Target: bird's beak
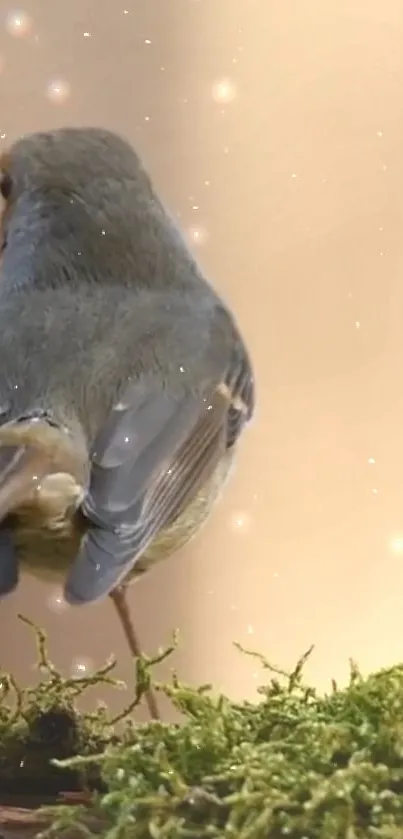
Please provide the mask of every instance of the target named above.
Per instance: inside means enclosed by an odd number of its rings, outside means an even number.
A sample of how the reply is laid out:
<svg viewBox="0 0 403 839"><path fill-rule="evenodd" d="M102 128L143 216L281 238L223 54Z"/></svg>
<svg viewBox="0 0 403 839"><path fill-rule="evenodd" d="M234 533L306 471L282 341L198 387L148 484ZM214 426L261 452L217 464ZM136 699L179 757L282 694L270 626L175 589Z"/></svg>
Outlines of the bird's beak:
<svg viewBox="0 0 403 839"><path fill-rule="evenodd" d="M0 447L0 522L21 505L33 498L39 487L41 479L49 472L49 463L46 457L40 451L25 445L5 445Z"/></svg>

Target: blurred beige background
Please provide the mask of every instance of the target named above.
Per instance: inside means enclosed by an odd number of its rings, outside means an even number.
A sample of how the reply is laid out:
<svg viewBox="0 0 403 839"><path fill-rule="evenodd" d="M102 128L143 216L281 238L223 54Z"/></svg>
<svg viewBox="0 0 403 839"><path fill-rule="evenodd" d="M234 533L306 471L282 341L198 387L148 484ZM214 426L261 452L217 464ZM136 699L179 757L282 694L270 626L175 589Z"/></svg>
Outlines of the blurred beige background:
<svg viewBox="0 0 403 839"><path fill-rule="evenodd" d="M207 529L193 545L131 589L130 601L147 652L168 640L172 629L179 626L183 641L174 661L182 677L196 682L209 681L236 696L253 696L260 676L253 661L242 657L232 647L233 639L265 653L280 666L289 666L313 642L317 646L307 671L322 689L333 676L344 681L351 655L368 671L403 658L403 7L399 0L121 0L22 0L21 8L0 0L0 150L22 132L65 124L100 124L124 133L139 149L170 207L176 212L209 276L233 305L250 346L258 377L258 418L243 439L236 475ZM33 679L34 649L29 632L15 617L20 610L48 630L53 660L67 672L88 672L112 652L119 657L118 676L131 680L131 665L111 603L63 611L53 587L24 578L17 594L0 605L0 663L26 682ZM112 708L121 707L122 695L107 694Z"/></svg>

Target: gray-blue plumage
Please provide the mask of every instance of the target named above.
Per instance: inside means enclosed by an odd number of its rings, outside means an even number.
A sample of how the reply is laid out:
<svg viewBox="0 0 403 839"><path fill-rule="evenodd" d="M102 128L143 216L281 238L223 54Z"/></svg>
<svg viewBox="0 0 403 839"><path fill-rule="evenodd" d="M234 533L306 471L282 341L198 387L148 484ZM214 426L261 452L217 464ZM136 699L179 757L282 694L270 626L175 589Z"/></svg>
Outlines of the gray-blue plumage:
<svg viewBox="0 0 403 839"><path fill-rule="evenodd" d="M177 533L178 546L201 525L227 474L236 444L254 409L254 383L250 359L233 316L202 273L179 230L159 198L134 149L116 135L100 129L67 129L30 135L17 142L2 161L5 208L2 224L3 249L0 278L0 403L6 406L0 429L0 446L24 445L29 460L12 473L17 501L7 507L7 489L11 474L0 476L0 507L5 521L0 542L0 593L6 594L17 580L9 532L31 570L39 567L38 552L47 553L41 564L58 565L67 576L64 593L71 602L87 602L109 593L130 573L144 570L147 551L160 543L163 555L165 535ZM68 473L82 489L82 495L49 514L50 476ZM30 452L35 463L37 484L33 492ZM45 551L46 533L51 534L52 550ZM32 559L24 533L30 535ZM170 535L170 552L175 541Z"/></svg>

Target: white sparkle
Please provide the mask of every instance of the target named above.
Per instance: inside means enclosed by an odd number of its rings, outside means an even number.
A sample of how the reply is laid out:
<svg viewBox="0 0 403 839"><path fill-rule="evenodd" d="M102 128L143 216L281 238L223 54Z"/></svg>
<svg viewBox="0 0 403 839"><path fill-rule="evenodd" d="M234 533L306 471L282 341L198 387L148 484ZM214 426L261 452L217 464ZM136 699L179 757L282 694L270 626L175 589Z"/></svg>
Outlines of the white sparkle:
<svg viewBox="0 0 403 839"><path fill-rule="evenodd" d="M50 100L56 104L63 104L70 95L70 86L68 82L61 80L55 80L50 82L47 88L47 95Z"/></svg>
<svg viewBox="0 0 403 839"><path fill-rule="evenodd" d="M252 625L248 625L247 629L247 633L249 634L253 634L254 633L254 629Z"/></svg>
<svg viewBox="0 0 403 839"><path fill-rule="evenodd" d="M182 366L180 366L179 369L181 373L184 373L185 372L185 368Z"/></svg>
<svg viewBox="0 0 403 839"><path fill-rule="evenodd" d="M91 37L91 33L87 31L83 33L83 37L85 38L89 38Z"/></svg>
<svg viewBox="0 0 403 839"><path fill-rule="evenodd" d="M355 324L355 326L357 330L360 329L361 325L360 321L356 321Z"/></svg>
<svg viewBox="0 0 403 839"><path fill-rule="evenodd" d="M204 227L200 226L192 225L188 230L188 237L193 243L197 245L201 245L205 243L208 237L207 231Z"/></svg>
<svg viewBox="0 0 403 839"><path fill-rule="evenodd" d="M373 457L369 457L371 458L368 458L368 464L372 465L375 464L375 459Z"/></svg>
<svg viewBox="0 0 403 839"><path fill-rule="evenodd" d="M378 494L378 490L377 488L373 488L372 491L373 494Z"/></svg>
<svg viewBox="0 0 403 839"><path fill-rule="evenodd" d="M378 131L377 134L378 137L383 137L383 133L382 131Z"/></svg>
<svg viewBox="0 0 403 839"><path fill-rule="evenodd" d="M21 37L27 34L32 27L32 21L29 15L25 12L21 10L18 10L11 12L7 15L5 24L7 32L11 35L17 37Z"/></svg>
<svg viewBox="0 0 403 839"><path fill-rule="evenodd" d="M64 612L69 607L65 600L63 596L62 592L60 588L53 591L50 595L47 600L47 605L50 610L56 614L60 614Z"/></svg>
<svg viewBox="0 0 403 839"><path fill-rule="evenodd" d="M150 120L150 115L149 117L148 115L144 117L144 120L147 122L151 121Z"/></svg>
<svg viewBox="0 0 403 839"><path fill-rule="evenodd" d="M145 39L145 43L146 45L150 45L151 44L151 40L149 39Z"/></svg>
<svg viewBox="0 0 403 839"><path fill-rule="evenodd" d="M292 173L291 178L293 179L297 179L297 177L298 177L296 173Z"/></svg>
<svg viewBox="0 0 403 839"><path fill-rule="evenodd" d="M86 676L90 675L94 670L94 664L92 660L87 658L82 658L81 657L73 659L70 670L72 676L75 677Z"/></svg>
<svg viewBox="0 0 403 839"><path fill-rule="evenodd" d="M229 521L229 525L231 529L243 535L247 533L250 529L252 524L252 517L248 512L244 511L235 511L230 517Z"/></svg>

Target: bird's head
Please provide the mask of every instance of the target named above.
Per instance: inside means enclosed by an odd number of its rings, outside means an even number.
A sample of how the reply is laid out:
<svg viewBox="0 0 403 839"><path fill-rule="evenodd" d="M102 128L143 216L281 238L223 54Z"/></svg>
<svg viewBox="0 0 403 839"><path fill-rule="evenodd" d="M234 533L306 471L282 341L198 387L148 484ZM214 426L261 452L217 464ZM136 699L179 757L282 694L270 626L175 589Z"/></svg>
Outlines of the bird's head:
<svg viewBox="0 0 403 839"><path fill-rule="evenodd" d="M132 193L137 191L148 196L152 192L149 177L134 149L120 136L103 128L65 128L28 134L20 138L0 156L0 194L3 204L0 226L0 250L4 251L7 244L15 252L28 249L30 262L40 256L42 265L48 250L53 253L64 243L70 265L74 263L74 252L83 250L79 245L83 232L91 233L96 243L96 257L99 264L100 252L104 261L109 239L114 252L118 249L115 243L127 226L126 237L132 229L131 221L127 217L130 210ZM90 241L87 234L85 251L87 263L91 255ZM108 236L103 235L107 228Z"/></svg>
<svg viewBox="0 0 403 839"><path fill-rule="evenodd" d="M1 191L5 201L16 200L24 191L43 190L57 188L68 190L72 188L79 189L94 183L116 178L122 180L140 175L143 169L137 155L128 142L115 133L101 128L63 128L24 135L6 150L0 158L0 168L2 175Z"/></svg>

